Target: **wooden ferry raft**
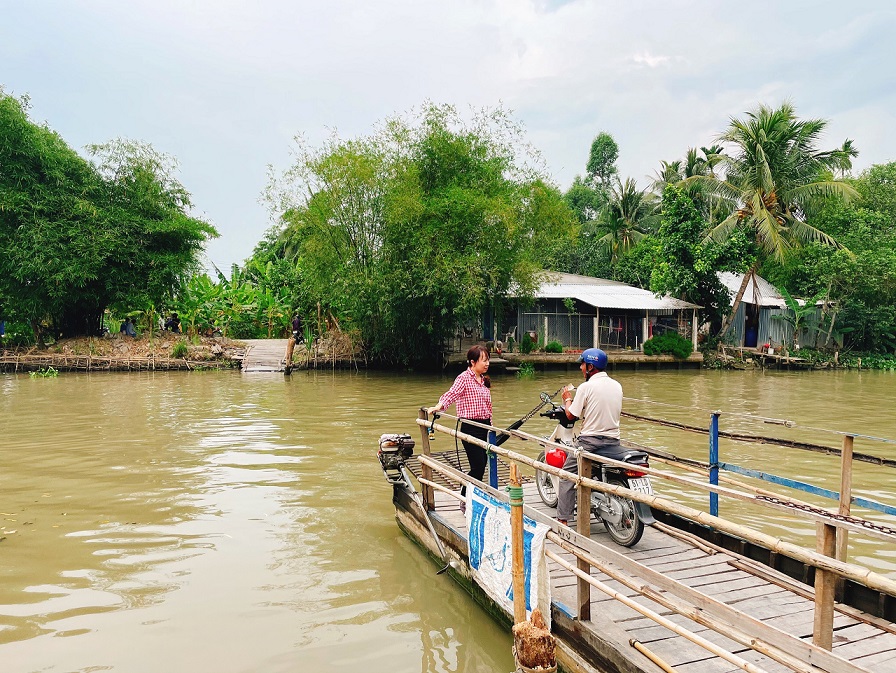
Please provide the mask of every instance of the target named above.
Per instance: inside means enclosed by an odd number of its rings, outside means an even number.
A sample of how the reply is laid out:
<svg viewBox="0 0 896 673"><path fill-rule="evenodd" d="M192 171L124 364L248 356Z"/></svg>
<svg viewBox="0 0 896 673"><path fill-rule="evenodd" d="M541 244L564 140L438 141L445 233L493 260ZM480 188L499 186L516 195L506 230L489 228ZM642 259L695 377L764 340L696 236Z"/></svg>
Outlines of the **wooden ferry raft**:
<svg viewBox="0 0 896 673"><path fill-rule="evenodd" d="M765 542L778 554L789 553L815 569L815 590L741 555L660 523L649 530L633 549L620 548L610 540L599 521L574 522L576 530L556 524L553 511L543 506L532 483L524 486L525 515L551 527L547 548L552 594L551 616L561 671L615 673L725 673L742 670L752 673L794 671L801 673L896 673L896 627L890 622L832 602L837 577L859 581L889 597L896 596L896 583L867 569L788 544L654 496L624 493L675 515L689 514L700 525L714 524L742 534L750 543ZM511 616L474 584L468 562L466 521L458 506L457 486L469 480L462 465L454 464L455 451L431 455L426 429L431 426L421 413L422 454L409 464L421 481L433 526L454 562L451 574L499 621L510 624ZM440 555L421 511L406 489L395 485L393 493L397 520L403 531L436 558ZM508 462L527 464L563 476L571 476L502 447L491 446L437 424L433 429L489 447ZM833 552L830 532L843 523L836 520L820 526L826 551ZM580 489L612 490L616 488L583 477L575 479ZM501 491L475 483L495 498L508 499ZM517 431L510 434L546 445L545 440Z"/></svg>

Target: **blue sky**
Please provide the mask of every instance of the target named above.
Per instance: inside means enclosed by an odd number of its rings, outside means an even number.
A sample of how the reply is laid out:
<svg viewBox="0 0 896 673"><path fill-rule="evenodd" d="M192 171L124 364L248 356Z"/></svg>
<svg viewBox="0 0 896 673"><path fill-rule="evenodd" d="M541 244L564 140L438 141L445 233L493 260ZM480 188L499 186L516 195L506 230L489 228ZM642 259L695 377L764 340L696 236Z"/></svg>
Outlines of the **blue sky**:
<svg viewBox="0 0 896 673"><path fill-rule="evenodd" d="M4 2L0 27L0 85L10 94L31 96L33 119L46 122L77 149L119 137L143 140L180 160L180 179L192 194L197 214L211 220L222 236L208 245L208 258L223 271L245 259L272 221L259 197L267 181L268 166L287 168L293 136L300 134L316 146L335 129L343 137L368 134L379 119L414 108L427 99L466 108L504 104L522 122L556 183L564 189L584 167L591 140L600 130L613 134L620 147L619 171L645 185L662 160L681 158L689 147L709 144L730 118L763 103L793 102L799 115L830 120L823 147L834 147L850 136L861 152L855 169L896 159L896 40L896 5L890 2L734 2L706 0L604 2L548 0L453 1L449 0L329 1L46 0L39 2Z"/></svg>

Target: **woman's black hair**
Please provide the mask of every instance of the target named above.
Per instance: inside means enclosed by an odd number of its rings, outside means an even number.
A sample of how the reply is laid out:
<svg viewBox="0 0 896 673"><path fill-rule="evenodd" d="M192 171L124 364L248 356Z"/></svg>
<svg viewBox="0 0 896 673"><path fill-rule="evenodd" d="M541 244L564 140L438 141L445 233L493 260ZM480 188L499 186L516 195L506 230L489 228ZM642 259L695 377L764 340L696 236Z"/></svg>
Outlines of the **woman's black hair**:
<svg viewBox="0 0 896 673"><path fill-rule="evenodd" d="M469 366L471 367L476 362L480 360L483 354L485 355L486 359L490 359L490 355L488 350L485 346L479 345L474 345L468 350L466 358ZM490 377L487 375L483 375L483 383L486 388L490 388L491 384Z"/></svg>

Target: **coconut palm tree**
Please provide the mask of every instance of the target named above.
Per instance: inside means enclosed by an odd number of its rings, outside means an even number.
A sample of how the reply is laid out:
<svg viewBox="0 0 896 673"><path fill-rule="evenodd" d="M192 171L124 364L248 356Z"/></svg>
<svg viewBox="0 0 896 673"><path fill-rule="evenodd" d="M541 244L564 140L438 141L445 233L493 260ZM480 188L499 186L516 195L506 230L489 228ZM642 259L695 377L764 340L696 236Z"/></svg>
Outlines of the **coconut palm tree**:
<svg viewBox="0 0 896 673"><path fill-rule="evenodd" d="M608 201L601 211L597 223L600 231L605 232L598 242L609 251L612 265L617 262L619 255L627 252L658 222L657 201L654 195L648 191L639 189L635 180L628 177L623 183L617 179L610 189Z"/></svg>
<svg viewBox="0 0 896 673"><path fill-rule="evenodd" d="M807 215L825 199L837 196L847 199L856 196L855 189L832 176L835 170L842 170L857 153L850 140L833 151L818 151L815 146L827 122L820 119L798 120L791 104L785 103L775 109L761 106L743 119L732 119L728 129L717 138L730 148L729 154L718 154L717 165L724 170L724 175L696 175L685 179L702 187L711 194L734 204L736 209L708 233L705 241L724 241L739 227L745 228L759 250L759 255L744 279L734 301L731 312L723 323L719 336L724 336L738 308L750 279L765 258L781 260L789 250L813 241L840 248L832 237L807 223Z"/></svg>

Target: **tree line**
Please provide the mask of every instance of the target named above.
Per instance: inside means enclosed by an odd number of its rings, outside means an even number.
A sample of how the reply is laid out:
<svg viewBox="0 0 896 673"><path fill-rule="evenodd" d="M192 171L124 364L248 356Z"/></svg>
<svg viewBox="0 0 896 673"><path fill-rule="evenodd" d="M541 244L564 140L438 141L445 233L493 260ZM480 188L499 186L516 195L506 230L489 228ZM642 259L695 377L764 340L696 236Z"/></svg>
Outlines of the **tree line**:
<svg viewBox="0 0 896 673"><path fill-rule="evenodd" d="M206 240L218 234L210 224L191 215L190 194L174 177L177 162L144 143L122 140L88 146L89 161L76 152L55 131L28 118L29 100L8 95L0 88L0 318L10 326L20 324L34 341L41 342L46 335L69 336L100 333L106 308L121 314L170 304L184 283L199 269L199 256Z"/></svg>
<svg viewBox="0 0 896 673"><path fill-rule="evenodd" d="M761 106L731 121L712 146L688 149L683 159L661 162L650 187L640 191L632 180L621 180L615 173L616 146L606 133L595 138L586 175L577 179L565 196L582 225L578 247L572 251L566 268L580 273L616 279L702 305L716 339L724 339L750 276L760 274L781 290L785 299L793 295L823 303L823 322L815 326L835 336L834 342L851 350L885 353L896 349L896 163L875 165L855 177L850 173L857 150L849 139L829 150L817 147L827 122L819 119L800 119L788 102L776 108ZM731 298L716 275L720 270L745 274L740 290Z"/></svg>
<svg viewBox="0 0 896 673"><path fill-rule="evenodd" d="M297 138L293 165L271 175L264 196L276 221L243 265L213 279L200 271L199 254L215 228L191 214L190 196L174 176L175 162L143 143L120 141L88 147L85 160L50 129L28 119L28 102L0 93L0 318L30 326L36 339L48 328L62 335L95 332L107 308L117 315L140 312L148 328L159 309L177 309L187 332L217 332L236 337L284 336L295 311L316 331L334 325L355 335L374 362L408 365L430 362L458 325L490 311L497 315L509 295L531 298L543 269L610 278L701 304L715 337L722 340L740 296L730 297L718 278L718 271L760 274L793 296L822 298L830 330L847 348L884 352L896 347L896 163L875 166L854 177L850 172L857 150L849 140L831 149L819 149L824 120L798 118L792 106L760 107L732 120L711 146L689 149L682 159L663 161L646 189L618 172L619 147L609 133L599 133L591 145L583 174L564 192L555 185L519 123L503 107L462 115L453 107L428 103L410 113L385 119L368 136L346 139L335 134L317 147Z"/></svg>

